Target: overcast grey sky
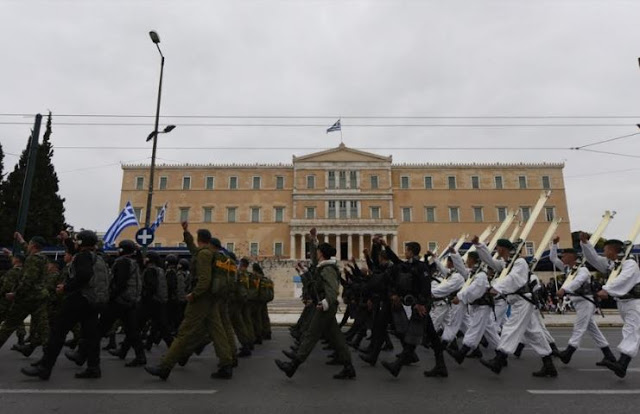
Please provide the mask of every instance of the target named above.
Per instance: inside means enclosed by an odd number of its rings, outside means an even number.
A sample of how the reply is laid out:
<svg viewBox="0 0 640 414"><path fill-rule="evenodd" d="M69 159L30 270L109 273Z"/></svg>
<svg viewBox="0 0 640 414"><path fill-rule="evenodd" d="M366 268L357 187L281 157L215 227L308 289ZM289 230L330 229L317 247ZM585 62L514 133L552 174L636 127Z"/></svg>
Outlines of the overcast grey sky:
<svg viewBox="0 0 640 414"><path fill-rule="evenodd" d="M157 29L166 61L162 111L163 115L280 115L329 116L328 120L234 120L162 118L161 123L179 125L171 134L160 136L159 162L291 162L291 155L310 152L251 150L257 146L332 148L339 143L339 134L325 134L324 128L195 127L186 123L295 122L330 125L340 116L424 116L551 115L639 116L622 119L516 120L342 120L345 143L352 147L571 147L636 132L640 117L639 24L640 2L636 1L351 1L1 1L0 6L0 114L54 112L54 146L135 146L149 149L109 150L56 149L54 160L71 225L105 230L117 214L122 174L118 162L147 162L151 151L144 139L152 129L152 119L102 119L60 118L56 114L154 114L160 58L147 33ZM594 228L605 208L619 211L605 236L624 238L640 210L640 158L573 151L426 151L386 150L372 152L394 155L394 162L541 162L566 162L565 174L572 230ZM621 124L617 126L545 127L418 127L366 128L349 125L366 123L402 124L557 123ZM1 122L32 122L32 118L0 116L0 139L7 153L20 154L26 142L30 125L10 125ZM640 155L640 135L590 149ZM63 126L55 122L143 122L144 126ZM219 151L169 150L162 147L226 146L246 146L247 150ZM11 170L18 157L7 155L4 168Z"/></svg>

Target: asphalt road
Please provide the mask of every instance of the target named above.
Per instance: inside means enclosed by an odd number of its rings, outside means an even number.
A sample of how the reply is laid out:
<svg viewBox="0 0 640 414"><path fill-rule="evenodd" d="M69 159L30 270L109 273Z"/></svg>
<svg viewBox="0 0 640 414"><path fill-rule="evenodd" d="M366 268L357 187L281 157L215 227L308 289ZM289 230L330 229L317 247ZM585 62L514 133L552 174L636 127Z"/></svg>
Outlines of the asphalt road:
<svg viewBox="0 0 640 414"><path fill-rule="evenodd" d="M353 381L335 381L331 377L340 367L325 366L326 353L318 347L293 378L288 380L275 366L273 360L282 357L280 350L289 347L290 341L285 328L275 328L273 340L262 344L250 359L242 360L231 381L213 380L209 378L215 364L212 348L208 347L200 357L194 357L185 368L176 367L166 382L150 376L140 368L125 368L121 361L103 352L103 378L98 380L78 380L72 377L78 369L62 355L49 381L39 381L22 376L18 369L38 357L24 358L9 349L12 339L0 352L0 412L25 414L51 412L129 413L134 411L157 414L178 412L187 413L231 413L238 412L291 413L384 412L499 413L630 412L637 409L640 398L640 364L633 360L631 372L622 381L611 373L594 365L602 356L588 337L568 367L556 360L560 376L555 379L534 379L530 373L540 367L541 361L530 349L526 349L521 360L510 359L509 366L499 377L481 366L477 360L467 360L461 367L447 356L450 377L446 379L430 379L423 377L422 372L433 365L433 356L429 350L419 349L421 363L405 368L397 379L392 377L379 365L372 368L353 355L358 378ZM553 329L552 333L561 347L565 346L570 334L569 329ZM620 329L606 329L605 334L615 346L620 337ZM165 348L155 348L148 359L152 364L159 359ZM382 359L393 359L393 352L382 353Z"/></svg>

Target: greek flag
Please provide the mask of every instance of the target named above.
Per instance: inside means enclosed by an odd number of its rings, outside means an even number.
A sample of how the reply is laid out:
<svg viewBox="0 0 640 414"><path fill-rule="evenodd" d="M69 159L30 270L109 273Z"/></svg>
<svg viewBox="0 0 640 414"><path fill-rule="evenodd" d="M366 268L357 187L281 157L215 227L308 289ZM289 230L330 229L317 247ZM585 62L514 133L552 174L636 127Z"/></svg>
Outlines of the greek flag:
<svg viewBox="0 0 640 414"><path fill-rule="evenodd" d="M156 219L152 225L151 224L150 229L153 233L157 229L164 220L167 206L166 202L160 211Z"/></svg>
<svg viewBox="0 0 640 414"><path fill-rule="evenodd" d="M331 127L326 130L326 133L337 131L341 131L341 121L340 119L334 123Z"/></svg>
<svg viewBox="0 0 640 414"><path fill-rule="evenodd" d="M112 246L117 238L122 232L126 228L132 226L138 227L139 225L135 212L130 202L127 202L124 208L118 216L117 218L104 235L103 240L105 247Z"/></svg>

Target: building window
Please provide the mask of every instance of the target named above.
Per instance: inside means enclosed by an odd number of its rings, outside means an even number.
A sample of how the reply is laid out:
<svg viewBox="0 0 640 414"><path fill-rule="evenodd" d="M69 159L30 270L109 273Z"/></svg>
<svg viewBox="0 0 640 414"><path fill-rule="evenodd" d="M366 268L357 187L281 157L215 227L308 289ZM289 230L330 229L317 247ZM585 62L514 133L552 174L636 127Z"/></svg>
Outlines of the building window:
<svg viewBox="0 0 640 414"><path fill-rule="evenodd" d="M498 189L503 189L503 177L501 176L495 176L494 178L495 184L495 188Z"/></svg>
<svg viewBox="0 0 640 414"><path fill-rule="evenodd" d="M454 176L448 176L448 188L451 189L456 189L457 187L456 181L456 177Z"/></svg>
<svg viewBox="0 0 640 414"><path fill-rule="evenodd" d="M546 221L549 222L553 221L555 218L555 207L545 207L545 213Z"/></svg>
<svg viewBox="0 0 640 414"><path fill-rule="evenodd" d="M284 221L284 207L275 207L274 210L274 221L278 223L280 223Z"/></svg>
<svg viewBox="0 0 640 414"><path fill-rule="evenodd" d="M350 218L358 218L358 201L350 201L350 210L349 214Z"/></svg>
<svg viewBox="0 0 640 414"><path fill-rule="evenodd" d="M481 207L473 207L474 217L474 221L477 222L482 222L484 221L483 216L483 208Z"/></svg>
<svg viewBox="0 0 640 414"><path fill-rule="evenodd" d="M276 189L281 190L284 188L284 177L282 176L276 176Z"/></svg>
<svg viewBox="0 0 640 414"><path fill-rule="evenodd" d="M212 210L214 210L210 207L204 207L203 210L203 222L208 223L212 222Z"/></svg>
<svg viewBox="0 0 640 414"><path fill-rule="evenodd" d="M425 209L426 221L429 222L436 222L435 207L426 207Z"/></svg>
<svg viewBox="0 0 640 414"><path fill-rule="evenodd" d="M261 208L253 207L251 209L251 222L256 223L260 222L260 209Z"/></svg>
<svg viewBox="0 0 640 414"><path fill-rule="evenodd" d="M405 222L411 222L411 208L409 207L403 207L402 210L402 221Z"/></svg>
<svg viewBox="0 0 640 414"><path fill-rule="evenodd" d="M162 190L166 190L167 186L167 177L165 176L161 176L159 180L159 189Z"/></svg>
<svg viewBox="0 0 640 414"><path fill-rule="evenodd" d="M255 257L257 257L259 254L259 243L255 242L251 242L250 245L250 256Z"/></svg>
<svg viewBox="0 0 640 414"><path fill-rule="evenodd" d="M449 207L449 210L450 222L458 222L460 221L459 212L459 208L457 207Z"/></svg>
<svg viewBox="0 0 640 414"><path fill-rule="evenodd" d="M254 176L252 182L252 189L257 190L261 188L261 177L257 176Z"/></svg>
<svg viewBox="0 0 640 414"><path fill-rule="evenodd" d="M335 171L329 171L328 174L328 188L331 189L335 189L336 187L336 182Z"/></svg>
<svg viewBox="0 0 640 414"><path fill-rule="evenodd" d="M433 178L430 176L425 176L424 179L424 185L425 189L433 189Z"/></svg>
<svg viewBox="0 0 640 414"><path fill-rule="evenodd" d="M135 179L136 185L136 190L143 190L144 188L144 177L136 177L136 181Z"/></svg>
<svg viewBox="0 0 640 414"><path fill-rule="evenodd" d="M505 207L497 207L497 218L499 222L503 222L506 218L507 214L507 208Z"/></svg>
<svg viewBox="0 0 640 414"><path fill-rule="evenodd" d="M472 176L471 179L472 189L478 189L480 188L480 184L479 177L477 176Z"/></svg>
<svg viewBox="0 0 640 414"><path fill-rule="evenodd" d="M339 201L339 218L344 219L348 218L347 217L347 201Z"/></svg>
<svg viewBox="0 0 640 414"><path fill-rule="evenodd" d="M522 189L526 189L527 187L527 181L526 176L519 176L518 178L519 184L519 188Z"/></svg>
<svg viewBox="0 0 640 414"><path fill-rule="evenodd" d="M191 186L191 177L187 176L184 176L183 178L182 189L185 190L189 190Z"/></svg>
<svg viewBox="0 0 640 414"><path fill-rule="evenodd" d="M355 171L350 171L350 188L353 189L357 189L357 172Z"/></svg>
<svg viewBox="0 0 640 414"><path fill-rule="evenodd" d="M313 175L309 175L306 177L307 185L307 189L315 189L315 176Z"/></svg>
<svg viewBox="0 0 640 414"><path fill-rule="evenodd" d="M229 178L229 189L234 190L238 188L238 177L234 176L230 177Z"/></svg>
<svg viewBox="0 0 640 414"><path fill-rule="evenodd" d="M140 207L133 207L134 213L139 223L141 222L142 212L142 208Z"/></svg>
<svg viewBox="0 0 640 414"><path fill-rule="evenodd" d="M205 180L205 186L206 190L213 190L214 188L214 177L212 176L207 176Z"/></svg>
<svg viewBox="0 0 640 414"><path fill-rule="evenodd" d="M189 220L189 212L190 208L186 207L182 207L178 210L180 210L180 221L181 223L190 221Z"/></svg>
<svg viewBox="0 0 640 414"><path fill-rule="evenodd" d="M535 246L534 242L528 241L526 242L525 243L525 255L528 256L533 256L535 253Z"/></svg>
<svg viewBox="0 0 640 414"><path fill-rule="evenodd" d="M437 242L433 241L429 241L428 244L428 251L433 252L437 249Z"/></svg>
<svg viewBox="0 0 640 414"><path fill-rule="evenodd" d="M275 242L274 245L274 256L279 257L283 255L283 243L281 242Z"/></svg>
<svg viewBox="0 0 640 414"><path fill-rule="evenodd" d="M551 189L550 177L548 176L542 176L542 183L543 189L547 189L545 190Z"/></svg>
<svg viewBox="0 0 640 414"><path fill-rule="evenodd" d="M306 207L305 210L305 218L308 219L315 219L316 217L316 208L314 207Z"/></svg>
<svg viewBox="0 0 640 414"><path fill-rule="evenodd" d="M346 177L346 171L339 171L339 188L342 189L346 189L347 178Z"/></svg>
<svg viewBox="0 0 640 414"><path fill-rule="evenodd" d="M371 181L371 189L378 189L379 187L379 178L377 175L373 175L370 177Z"/></svg>
<svg viewBox="0 0 640 414"><path fill-rule="evenodd" d="M527 221L529 220L531 212L531 208L527 206L523 206L522 208L521 206L521 216L522 220L526 222Z"/></svg>
<svg viewBox="0 0 640 414"><path fill-rule="evenodd" d="M372 219L380 219L380 210L381 210L379 206L374 206L376 207L370 207L371 220Z"/></svg>
<svg viewBox="0 0 640 414"><path fill-rule="evenodd" d="M334 201L329 201L328 204L328 218L331 219L335 219L336 217L336 202Z"/></svg>
<svg viewBox="0 0 640 414"><path fill-rule="evenodd" d="M231 242L230 243L226 243L226 250L227 250L232 253L233 253L235 248L235 244Z"/></svg>
<svg viewBox="0 0 640 414"><path fill-rule="evenodd" d="M409 189L409 177L407 176L402 176L401 179L401 189Z"/></svg>
<svg viewBox="0 0 640 414"><path fill-rule="evenodd" d="M235 223L236 221L236 214L237 208L235 207L228 207L227 210L227 221L230 223Z"/></svg>

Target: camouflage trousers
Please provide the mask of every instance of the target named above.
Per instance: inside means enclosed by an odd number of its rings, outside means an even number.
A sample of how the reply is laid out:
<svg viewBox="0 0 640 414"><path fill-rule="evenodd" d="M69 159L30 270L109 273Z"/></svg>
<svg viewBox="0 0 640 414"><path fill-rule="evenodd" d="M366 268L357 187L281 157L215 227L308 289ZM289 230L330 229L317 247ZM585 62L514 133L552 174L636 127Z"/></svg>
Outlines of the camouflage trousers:
<svg viewBox="0 0 640 414"><path fill-rule="evenodd" d="M5 319L0 329L0 348L4 345L11 335L24 325L24 321L27 316L31 315L30 335L30 341L33 346L44 346L48 343L50 329L48 319L46 301L40 300L24 300L14 303L8 311Z"/></svg>

